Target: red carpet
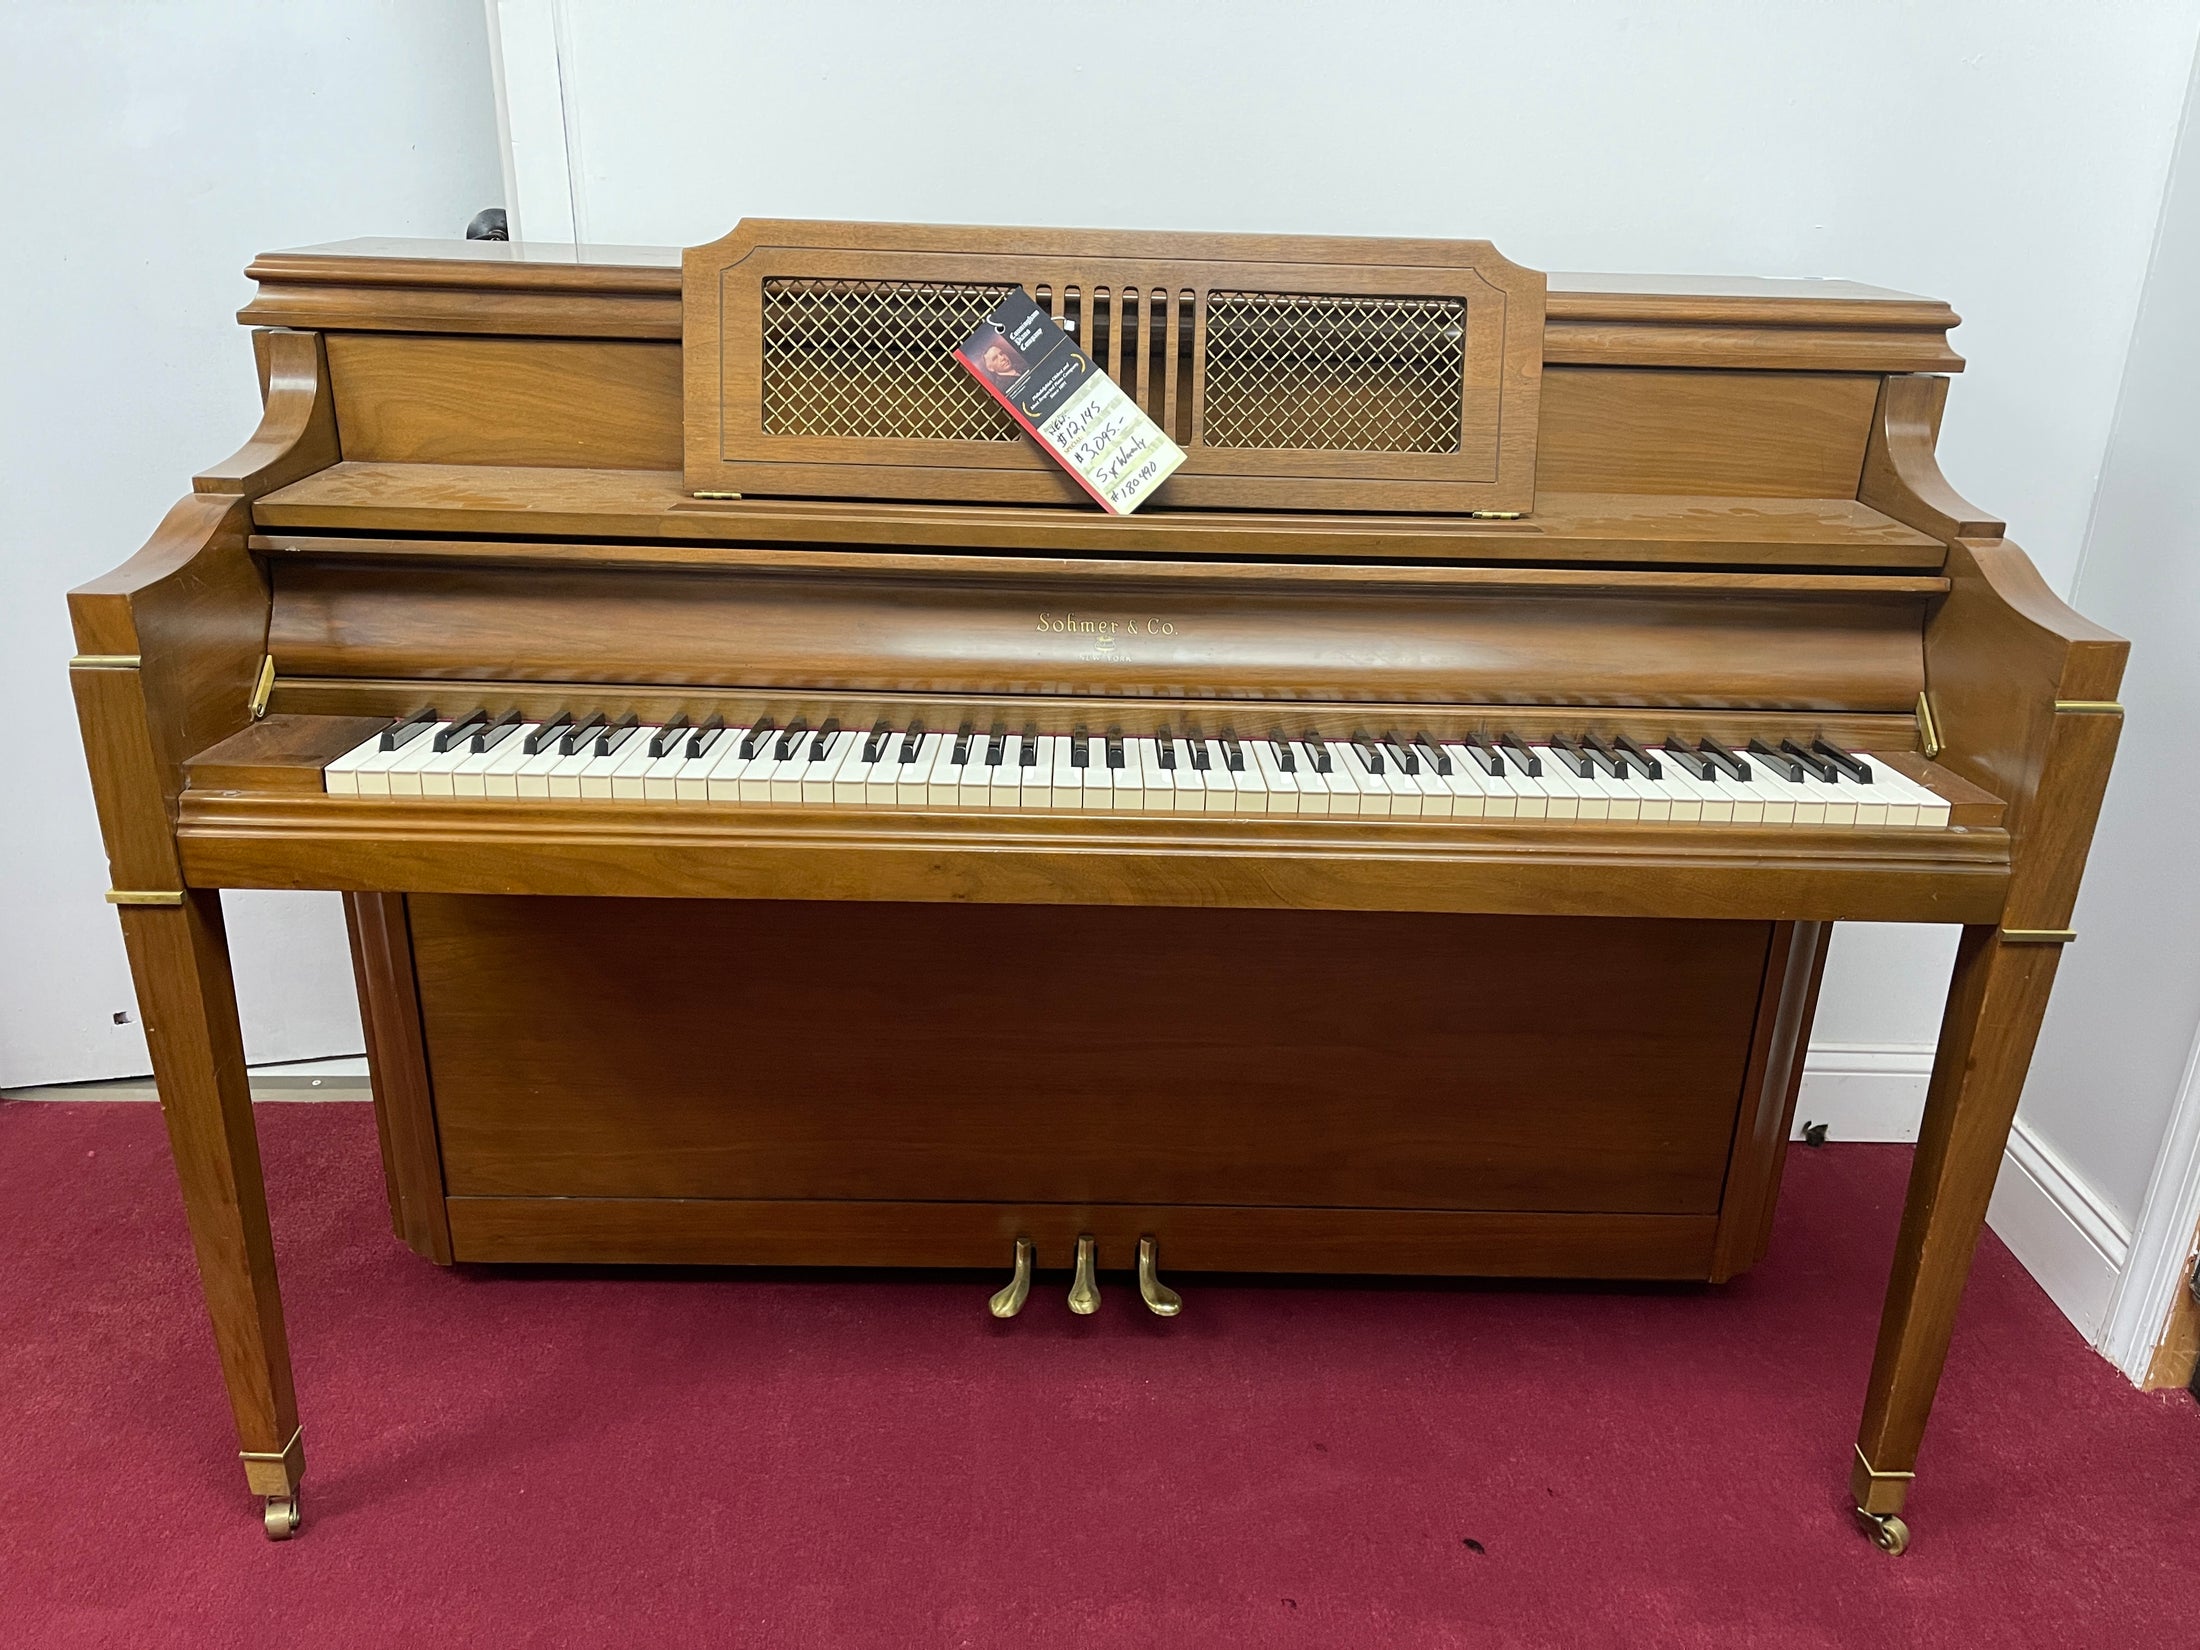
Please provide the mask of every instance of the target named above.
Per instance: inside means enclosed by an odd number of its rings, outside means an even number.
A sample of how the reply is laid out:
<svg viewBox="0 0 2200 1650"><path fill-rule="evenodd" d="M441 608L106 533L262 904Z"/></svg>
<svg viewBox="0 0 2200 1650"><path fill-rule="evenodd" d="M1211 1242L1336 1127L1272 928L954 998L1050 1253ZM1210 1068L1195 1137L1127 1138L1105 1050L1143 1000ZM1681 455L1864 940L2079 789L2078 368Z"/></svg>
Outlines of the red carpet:
<svg viewBox="0 0 2200 1650"><path fill-rule="evenodd" d="M2200 1638L2200 1408L2180 1394L2140 1395L2083 1344L1997 1242L1982 1254L1912 1504L1913 1552L1890 1561L1849 1528L1842 1487L1908 1153L1896 1147L1795 1152L1771 1260L1726 1289L1211 1285L1185 1279L1186 1316L1161 1325L1113 1278L1098 1318L1073 1320L1052 1277L1013 1325L983 1316L991 1279L618 1278L435 1270L389 1237L368 1107L349 1103L261 1108L310 1459L303 1536L271 1546L244 1491L155 1109L115 1103L0 1105L0 1642L12 1646L1126 1646L1915 1646L2185 1644Z"/></svg>

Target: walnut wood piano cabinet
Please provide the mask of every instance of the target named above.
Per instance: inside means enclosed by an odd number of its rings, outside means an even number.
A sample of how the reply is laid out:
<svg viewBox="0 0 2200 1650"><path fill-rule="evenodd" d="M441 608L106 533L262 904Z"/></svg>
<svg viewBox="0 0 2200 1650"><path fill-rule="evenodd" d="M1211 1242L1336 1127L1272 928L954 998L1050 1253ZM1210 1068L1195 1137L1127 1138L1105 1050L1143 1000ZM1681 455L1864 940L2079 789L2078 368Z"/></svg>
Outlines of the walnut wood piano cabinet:
<svg viewBox="0 0 2200 1650"><path fill-rule="evenodd" d="M116 572L73 593L74 683L112 876L250 1485L274 1535L296 1528L303 1452L218 894L227 887L346 892L395 1231L431 1260L1006 1267L1026 1239L1042 1268L1129 1269L1143 1239L1171 1276L1204 1270L1729 1279L1763 1254L1830 924L1840 920L1957 923L1963 932L1854 1461L1857 1510L1890 1551L1957 1305L2058 958L2118 732L2123 642L2078 618L1934 465L1956 316L1943 304L1845 283L1540 277L1475 244L749 224L680 254L369 241L262 257L251 269L264 421ZM1646 821L342 794L323 765L427 707L439 716L906 728L1300 738L1632 736L1644 750L1827 740L1945 800L1935 828ZM939 339L1014 282L1032 287L1192 455L1140 515L1103 517L938 368Z"/></svg>

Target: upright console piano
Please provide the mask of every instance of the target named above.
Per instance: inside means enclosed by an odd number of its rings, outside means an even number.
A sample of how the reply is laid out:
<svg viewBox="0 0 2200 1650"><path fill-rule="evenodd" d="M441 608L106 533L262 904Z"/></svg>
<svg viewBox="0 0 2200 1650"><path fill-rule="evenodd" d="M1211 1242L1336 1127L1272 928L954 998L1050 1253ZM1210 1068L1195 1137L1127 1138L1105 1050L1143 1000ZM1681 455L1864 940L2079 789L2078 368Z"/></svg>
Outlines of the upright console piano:
<svg viewBox="0 0 2200 1650"><path fill-rule="evenodd" d="M222 920L223 888L340 889L346 897L395 1233L431 1261L1000 1268L991 1307L1090 1310L1197 1311L1165 1280L1210 1271L1726 1280L1764 1253L1830 926L1838 920L1958 924L1961 940L1851 1476L1859 1517L1890 1552L1965 1277L2057 963L2119 730L2124 642L2077 617L1934 463L1957 317L1942 303L1843 282L1549 276L1475 243L752 222L688 252L366 240L260 257L249 306L265 417L118 571L75 592L73 682L122 922L250 1485L272 1537L297 1529L303 1452ZM1102 515L947 357L978 317L1024 285L1189 455L1139 514Z"/></svg>

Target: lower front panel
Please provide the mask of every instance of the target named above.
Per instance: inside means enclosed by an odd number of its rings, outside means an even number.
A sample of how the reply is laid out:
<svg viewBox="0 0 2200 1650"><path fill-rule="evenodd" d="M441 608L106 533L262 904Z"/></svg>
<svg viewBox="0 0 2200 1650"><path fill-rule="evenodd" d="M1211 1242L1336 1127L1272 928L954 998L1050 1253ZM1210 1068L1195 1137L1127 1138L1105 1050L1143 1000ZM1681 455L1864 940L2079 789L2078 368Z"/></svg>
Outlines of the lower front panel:
<svg viewBox="0 0 2200 1650"><path fill-rule="evenodd" d="M1173 1268L1708 1277L1738 1137L1766 1106L1771 1005L1787 950L1773 924L1278 911L418 897L405 903L432 1126L454 1257L489 1260L995 1265L1022 1231L1059 1265L1078 1230L1101 1237L1103 1265L1126 1265L1141 1231L1162 1236ZM392 992L396 975L369 967L364 988Z"/></svg>

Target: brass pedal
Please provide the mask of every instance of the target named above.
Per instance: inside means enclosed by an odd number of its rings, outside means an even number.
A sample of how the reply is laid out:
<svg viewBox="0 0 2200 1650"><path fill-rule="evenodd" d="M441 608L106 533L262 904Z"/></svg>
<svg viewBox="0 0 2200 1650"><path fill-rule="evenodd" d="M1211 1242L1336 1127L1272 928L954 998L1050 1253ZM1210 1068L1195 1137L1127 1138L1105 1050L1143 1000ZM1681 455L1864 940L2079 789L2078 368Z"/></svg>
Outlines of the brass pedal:
<svg viewBox="0 0 2200 1650"><path fill-rule="evenodd" d="M1173 1318L1182 1311L1182 1298L1179 1293L1161 1282L1158 1277L1158 1242L1152 1235L1142 1235L1139 1241L1137 1255L1137 1280L1140 1296L1149 1311L1158 1317Z"/></svg>
<svg viewBox="0 0 2200 1650"><path fill-rule="evenodd" d="M1069 1310L1080 1316L1091 1315L1099 1310L1100 1294L1096 1274L1096 1239L1089 1233L1080 1235L1076 1241L1074 1275L1068 1298Z"/></svg>
<svg viewBox="0 0 2200 1650"><path fill-rule="evenodd" d="M987 1308L996 1319L1011 1319L1019 1314L1028 1298L1034 1261L1034 1247L1029 1237L1019 1236L1015 1239L1012 1276L1010 1282L990 1297Z"/></svg>

